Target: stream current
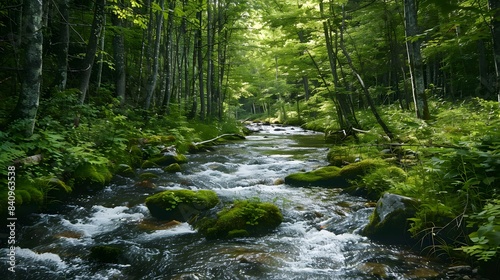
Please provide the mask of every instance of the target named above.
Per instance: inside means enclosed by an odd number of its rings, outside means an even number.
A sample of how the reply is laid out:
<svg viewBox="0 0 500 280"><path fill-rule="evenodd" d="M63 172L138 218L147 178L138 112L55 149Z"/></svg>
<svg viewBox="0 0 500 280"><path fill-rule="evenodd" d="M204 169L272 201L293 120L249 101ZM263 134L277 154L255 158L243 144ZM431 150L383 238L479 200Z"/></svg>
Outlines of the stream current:
<svg viewBox="0 0 500 280"><path fill-rule="evenodd" d="M373 210L365 199L341 194L339 189L299 188L277 183L287 175L299 171L308 171L328 164L325 160L329 145L325 144L323 134L292 127L261 126L259 132L248 136L246 140L233 142L218 146L211 152L188 155L189 163L182 166L183 171L175 174L164 173L160 168L145 170L158 174L159 178L153 180L157 187L149 189L134 186L138 179L119 178L98 193L73 199L58 214L34 214L17 230L16 267L15 279L214 279L421 279L429 275L436 279L448 279L442 273L446 267L400 247L377 244L357 233L366 224ZM231 240L207 240L185 223L160 224L151 217L144 203L146 197L157 192L171 189L213 189L225 204L240 199L256 199L274 203L283 211L284 221L276 230L264 236ZM90 248L97 245L115 245L124 249L123 261L118 264L105 264L89 261ZM7 264L6 249L2 247L0 258L2 268ZM5 268L2 273L12 275Z"/></svg>

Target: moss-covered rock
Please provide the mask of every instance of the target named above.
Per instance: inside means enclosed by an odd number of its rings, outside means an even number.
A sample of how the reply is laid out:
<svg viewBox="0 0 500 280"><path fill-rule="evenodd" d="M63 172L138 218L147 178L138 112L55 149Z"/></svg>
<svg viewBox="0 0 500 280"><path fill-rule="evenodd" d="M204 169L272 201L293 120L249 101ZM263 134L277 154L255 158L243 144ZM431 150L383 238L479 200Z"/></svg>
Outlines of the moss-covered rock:
<svg viewBox="0 0 500 280"><path fill-rule="evenodd" d="M116 174L125 177L133 177L135 176L135 172L133 168L129 165L125 164L120 164L116 166L114 171L115 173Z"/></svg>
<svg viewBox="0 0 500 280"><path fill-rule="evenodd" d="M219 203L219 199L216 193L210 190L201 190L197 191L187 190L167 190L148 197L145 202L152 216L158 219L165 220L175 220L184 222L188 221L195 216L214 207Z"/></svg>
<svg viewBox="0 0 500 280"><path fill-rule="evenodd" d="M182 154L180 154L176 152L166 152L159 155L153 157L149 159L152 162L158 165L163 166L167 166L171 164L178 163L178 164L187 163L187 157Z"/></svg>
<svg viewBox="0 0 500 280"><path fill-rule="evenodd" d="M168 167L163 168L163 171L170 173L172 173L181 172L182 168L181 167L178 163L174 163L167 166Z"/></svg>
<svg viewBox="0 0 500 280"><path fill-rule="evenodd" d="M350 164L343 167L340 171L340 175L345 178L349 180L357 179L357 178L366 174L375 169L382 167L387 166L387 162L380 159L366 159L361 161Z"/></svg>
<svg viewBox="0 0 500 280"><path fill-rule="evenodd" d="M144 160L141 166L142 169L153 168L159 167L159 165L149 160L145 160L145 162Z"/></svg>
<svg viewBox="0 0 500 280"><path fill-rule="evenodd" d="M220 239L251 236L266 233L274 229L280 225L283 219L281 212L274 204L255 201L244 200L242 201L237 201L230 207L224 209L218 213L216 218L205 217L195 224L195 228L201 233L209 239L213 239L222 238Z"/></svg>
<svg viewBox="0 0 500 280"><path fill-rule="evenodd" d="M405 244L412 240L409 232L410 224L408 219L415 216L419 202L411 198L389 193L385 193L378 201L376 207L368 225L362 230L362 234L374 240L389 244Z"/></svg>
<svg viewBox="0 0 500 280"><path fill-rule="evenodd" d="M144 172L139 175L139 178L142 180L146 180L155 179L159 177L157 174L149 172Z"/></svg>
<svg viewBox="0 0 500 280"><path fill-rule="evenodd" d="M334 166L327 166L308 172L302 172L291 174L285 177L285 183L290 185L299 186L314 186L337 187L344 187L348 186L347 180L340 175L341 168Z"/></svg>
<svg viewBox="0 0 500 280"><path fill-rule="evenodd" d="M285 177L285 183L297 186L318 186L340 188L345 188L350 186L350 181L357 179L375 169L387 165L386 161L373 159L365 160L347 165L341 168L336 166L330 166L324 167L308 172L303 172L291 174Z"/></svg>
<svg viewBox="0 0 500 280"><path fill-rule="evenodd" d="M88 163L84 163L77 167L73 174L74 182L77 191L82 189L82 188L90 190L97 190L103 188L112 178L112 174L106 165L96 165Z"/></svg>
<svg viewBox="0 0 500 280"><path fill-rule="evenodd" d="M91 251L89 255L89 259L99 262L104 263L123 263L124 261L124 251L123 249L116 246L108 245L99 245L91 248Z"/></svg>

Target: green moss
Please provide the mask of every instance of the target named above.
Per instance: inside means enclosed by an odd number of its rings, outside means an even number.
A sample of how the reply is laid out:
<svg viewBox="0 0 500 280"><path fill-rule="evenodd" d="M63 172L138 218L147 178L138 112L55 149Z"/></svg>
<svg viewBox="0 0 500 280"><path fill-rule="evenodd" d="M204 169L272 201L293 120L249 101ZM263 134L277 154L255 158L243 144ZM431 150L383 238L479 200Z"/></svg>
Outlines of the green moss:
<svg viewBox="0 0 500 280"><path fill-rule="evenodd" d="M104 187L112 178L112 174L106 165L96 165L88 163L84 163L79 166L74 172L75 186L78 188L84 188L92 190L100 189Z"/></svg>
<svg viewBox="0 0 500 280"><path fill-rule="evenodd" d="M120 248L115 246L105 245L99 245L91 248L91 251L89 255L89 259L99 262L106 263L119 263L122 262L124 250Z"/></svg>
<svg viewBox="0 0 500 280"><path fill-rule="evenodd" d="M160 155L150 158L150 161L158 165L165 166L167 166L171 164L178 163L178 164L187 163L187 157L182 154L181 154L169 152L161 155Z"/></svg>
<svg viewBox="0 0 500 280"><path fill-rule="evenodd" d="M173 163L175 164L171 164L164 168L163 171L170 173L182 172L181 171L181 166L177 163Z"/></svg>
<svg viewBox="0 0 500 280"><path fill-rule="evenodd" d="M340 187L344 187L348 185L348 182L340 174L341 168L334 166L327 166L329 167L324 167L308 172L303 172L291 174L285 177L285 183L287 184L299 186L317 186Z"/></svg>
<svg viewBox="0 0 500 280"><path fill-rule="evenodd" d="M195 228L209 239L226 238L231 238L265 233L275 228L281 224L283 217L278 207L270 203L264 203L256 201L245 200L243 201L237 201L230 207L219 212L216 219L209 218L205 218L195 225Z"/></svg>
<svg viewBox="0 0 500 280"><path fill-rule="evenodd" d="M146 160L142 163L141 168L143 169L152 168L159 167L159 165L151 161L147 160Z"/></svg>
<svg viewBox="0 0 500 280"><path fill-rule="evenodd" d="M133 169L130 165L124 164L119 164L117 167L116 165L115 172L118 176L119 175L126 177L134 177L135 175L135 173Z"/></svg>
<svg viewBox="0 0 500 280"><path fill-rule="evenodd" d="M159 177L158 175L150 172L146 172L141 174L140 173L139 178L142 180L154 179Z"/></svg>
<svg viewBox="0 0 500 280"><path fill-rule="evenodd" d="M360 176L364 175L377 168L387 166L386 162L380 159L367 159L354 163L353 163L343 167L340 171L340 175L347 179L355 179Z"/></svg>
<svg viewBox="0 0 500 280"><path fill-rule="evenodd" d="M210 190L201 190L197 191L187 190L169 190L158 193L147 198L145 202L152 216L164 220L169 220L188 221L193 217L203 211L205 211L216 206L219 202L219 198L215 192Z"/></svg>

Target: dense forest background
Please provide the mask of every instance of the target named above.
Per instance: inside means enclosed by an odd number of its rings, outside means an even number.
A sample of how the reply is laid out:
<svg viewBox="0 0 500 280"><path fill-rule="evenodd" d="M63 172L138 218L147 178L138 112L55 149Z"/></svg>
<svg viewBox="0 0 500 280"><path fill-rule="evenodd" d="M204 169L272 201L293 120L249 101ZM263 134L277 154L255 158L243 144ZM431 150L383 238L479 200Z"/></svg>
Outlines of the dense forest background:
<svg viewBox="0 0 500 280"><path fill-rule="evenodd" d="M414 189L399 187L400 193L420 195L428 204L414 221L413 233L430 234L429 219L439 228L463 228L454 222L469 217L470 232L459 231L454 238L462 243L464 252L482 261L498 260L500 221L500 202L497 194L499 162L498 104L500 97L500 0L333 0L275 1L253 0L100 0L90 1L72 0L14 1L0 2L0 163L3 175L13 163L23 169L20 180L33 181L42 178L54 188L72 189L76 175L96 166L134 165L136 159L131 155L131 139L143 139L157 135L173 135L180 151L187 151L189 142L238 131L237 120L254 119L299 125L326 132L338 145L349 138L356 143L397 143L442 150L427 150L428 161L417 168L407 182ZM19 202L43 201L47 191L27 187ZM441 249L451 255L457 244L447 247L433 239L433 250Z"/></svg>

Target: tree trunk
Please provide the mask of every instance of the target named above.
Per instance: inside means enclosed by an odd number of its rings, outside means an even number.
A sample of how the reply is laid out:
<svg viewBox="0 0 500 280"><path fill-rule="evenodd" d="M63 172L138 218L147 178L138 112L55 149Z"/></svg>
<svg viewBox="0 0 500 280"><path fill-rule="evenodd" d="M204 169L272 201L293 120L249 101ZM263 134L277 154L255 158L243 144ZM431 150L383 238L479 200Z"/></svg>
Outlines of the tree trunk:
<svg viewBox="0 0 500 280"><path fill-rule="evenodd" d="M166 61L165 66L165 94L162 105L165 109L165 113L169 114L169 109L170 103L173 87L173 72L172 70L175 66L173 52L173 38L172 40L174 30L173 27L174 14L173 10L175 9L175 1L169 0L168 9L169 9L167 23L167 31L165 42L165 57Z"/></svg>
<svg viewBox="0 0 500 280"><path fill-rule="evenodd" d="M493 47L494 54L495 74L496 79L495 86L495 93L496 91L498 101L500 102L500 0L488 0L489 8L493 13L490 26L492 35Z"/></svg>
<svg viewBox="0 0 500 280"><path fill-rule="evenodd" d="M380 116L378 112L367 88L362 78L354 66L351 58L344 45L343 31L343 27L345 18L345 12L344 10L342 21L343 21L342 26L340 32L340 42L339 46L347 60L348 64L359 83L367 100L369 106L372 112L378 123L382 128L386 135L391 139L394 137L392 133Z"/></svg>
<svg viewBox="0 0 500 280"><path fill-rule="evenodd" d="M91 30L89 41L87 47L86 54L82 66L82 78L79 89L81 94L80 99L80 104L84 103L88 89L91 75L99 40L101 33L104 20L104 12L105 0L96 0L94 13L94 17Z"/></svg>
<svg viewBox="0 0 500 280"><path fill-rule="evenodd" d="M122 28L122 19L118 18L118 16L113 14L112 19L112 23L116 28L115 33L113 37L113 54L115 65L115 84L116 96L119 100L121 105L125 104L126 92L126 85L125 56L125 52L124 37Z"/></svg>
<svg viewBox="0 0 500 280"><path fill-rule="evenodd" d="M161 11L158 12L157 17L156 37L155 40L153 58L152 56L153 63L153 67L151 75L148 80L148 84L146 90L146 96L145 108L146 110L150 109L152 99L155 91L158 78L159 58L159 54L161 39L161 34L163 22L164 0L160 0Z"/></svg>
<svg viewBox="0 0 500 280"><path fill-rule="evenodd" d="M70 35L69 30L69 0L60 0L58 4L58 8L60 13L60 23L58 27L57 37L59 41L56 47L57 67L56 86L57 90L62 91L66 89L67 79L68 61L69 39Z"/></svg>
<svg viewBox="0 0 500 280"><path fill-rule="evenodd" d="M430 116L427 104L427 98L425 93L421 51L420 52L421 41L414 38L418 33L417 11L416 4L416 0L404 0L405 31L407 52L412 88L415 109L417 118L426 120L430 118Z"/></svg>
<svg viewBox="0 0 500 280"><path fill-rule="evenodd" d="M23 24L25 32L23 41L26 45L25 50L24 70L22 84L22 88L16 108L14 111L14 119L22 121L24 136L29 137L33 134L39 102L42 70L42 58L43 42L42 25L43 5L41 0L37 1L24 1L23 6L24 13Z"/></svg>
<svg viewBox="0 0 500 280"><path fill-rule="evenodd" d="M197 28L196 33L197 43L198 77L198 83L200 102L200 119L204 121L206 113L205 108L204 84L203 73L203 68L202 35L202 10L203 0L199 0L199 5L197 13L197 18L199 22L198 30Z"/></svg>

